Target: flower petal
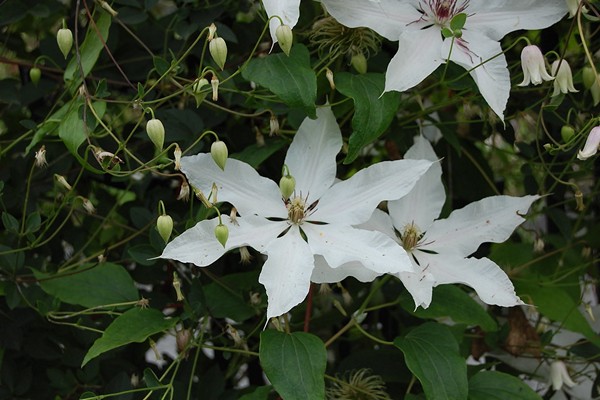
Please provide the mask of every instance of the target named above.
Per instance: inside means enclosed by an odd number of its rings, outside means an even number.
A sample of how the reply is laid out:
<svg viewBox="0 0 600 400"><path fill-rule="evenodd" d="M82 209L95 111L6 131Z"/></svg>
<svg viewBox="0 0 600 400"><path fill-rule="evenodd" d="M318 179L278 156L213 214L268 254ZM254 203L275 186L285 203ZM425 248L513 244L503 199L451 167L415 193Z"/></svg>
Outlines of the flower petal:
<svg viewBox="0 0 600 400"><path fill-rule="evenodd" d="M300 0L263 0L263 4L268 17L278 16L284 21L282 22L292 28L295 26L299 18L300 10L299 12ZM277 42L276 31L277 27L282 24L278 18L272 18L269 23L270 31L273 42L273 44Z"/></svg>
<svg viewBox="0 0 600 400"><path fill-rule="evenodd" d="M415 309L419 307L428 308L432 300L433 287L435 286L435 280L433 276L430 272L421 270L421 267L415 265L415 269L419 269L420 271L415 273L411 272L402 272L397 275L413 298Z"/></svg>
<svg viewBox="0 0 600 400"><path fill-rule="evenodd" d="M394 161L380 162L358 172L349 179L335 184L320 199L315 212L309 219L315 221L330 222L338 222L344 225L357 225L367 221L378 204L384 200L395 200L407 194L419 179L433 163L423 160L400 160Z"/></svg>
<svg viewBox="0 0 600 400"><path fill-rule="evenodd" d="M413 23L420 20L421 16L416 7L408 2L403 2L396 0L322 0L321 2L332 16L343 25L353 28L360 27L367 27L372 29L389 40L393 41L397 40L401 33L407 29L417 30L421 28L421 24Z"/></svg>
<svg viewBox="0 0 600 400"><path fill-rule="evenodd" d="M265 252L265 248L286 228L285 222L271 222L262 217L250 216L246 217L238 217L235 224L226 217L222 218L223 224L229 228L229 237L224 248L215 237L214 230L218 222L218 217L210 220L204 220L187 230L167 244L160 258L173 259L186 263L192 263L198 266L205 266L209 265L218 259L227 251L243 246L248 245L261 252Z"/></svg>
<svg viewBox="0 0 600 400"><path fill-rule="evenodd" d="M394 225L398 230L402 230L406 225L413 223L423 232L427 230L434 220L438 217L443 206L446 198L444 186L441 180L442 170L441 166L439 162L435 162L431 167L421 178L407 195L397 200L388 202L388 210ZM415 144L406 152L405 159L422 159L434 161L437 160L437 156L428 140L419 135L414 138Z"/></svg>
<svg viewBox="0 0 600 400"><path fill-rule="evenodd" d="M336 157L342 146L342 137L341 132L331 108L317 108L317 120L306 118L299 128L286 155L285 163L288 167L291 175L296 179L296 193L302 192L303 197L309 195L310 199L317 200L333 184L337 170Z"/></svg>
<svg viewBox="0 0 600 400"><path fill-rule="evenodd" d="M393 225L392 220L388 214L378 209L375 209L369 220L366 222L357 226L357 228L362 229L373 231L377 231L383 233L392 239L396 240L396 233Z"/></svg>
<svg viewBox="0 0 600 400"><path fill-rule="evenodd" d="M315 258L315 268L312 273L311 277L311 281L315 283L335 283L340 282L346 278L351 276L362 282L370 282L382 274L380 274L366 268L360 262L352 262L341 265L332 269L322 256L316 255Z"/></svg>
<svg viewBox="0 0 600 400"><path fill-rule="evenodd" d="M502 52L500 43L487 37L476 31L464 31L461 39L455 40L451 55L450 50L451 40L445 39L442 52L450 55L450 59L468 70L472 70L470 73L478 87L480 92L493 111L503 120L504 114L510 91L510 77L505 56Z"/></svg>
<svg viewBox="0 0 600 400"><path fill-rule="evenodd" d="M514 0L492 1L482 0L478 1L471 1L466 11L469 15L463 33L468 30L477 31L494 40L501 40L507 33L522 29L526 30L543 29L560 20L568 11L565 0Z"/></svg>
<svg viewBox="0 0 600 400"><path fill-rule="evenodd" d="M286 313L303 301L309 291L311 274L314 267L314 257L309 246L302 238L297 226L292 226L289 232L281 237L276 239L267 247L266 251L268 258L263 267L258 281L264 285L268 297L267 318L275 317Z"/></svg>
<svg viewBox="0 0 600 400"><path fill-rule="evenodd" d="M242 216L259 215L266 217L274 217L287 218L287 211L281 197L278 185L271 180L260 176L254 168L243 162L233 159L228 159L224 172L217 166L210 154L202 153L193 156L183 157L181 161L181 168L193 186L200 189L207 197L214 182L218 186L217 201L226 201L235 206Z"/></svg>
<svg viewBox="0 0 600 400"><path fill-rule="evenodd" d="M516 227L524 221L522 215L526 214L530 206L539 196L512 197L508 196L492 196L470 204L461 209L453 211L447 219L435 221L425 235L424 241L428 243L425 248L444 255L454 254L458 256L465 257L475 252L481 243L488 242L502 242L509 238Z"/></svg>
<svg viewBox="0 0 600 400"><path fill-rule="evenodd" d="M425 29L416 31L412 30L403 32L399 38L399 50L389 63L386 73L385 88L385 92L393 90L396 91L405 91L415 86L421 82L434 71L444 62L441 51L442 41L440 30L436 25Z"/></svg>
<svg viewBox="0 0 600 400"><path fill-rule="evenodd" d="M322 255L331 268L336 268L344 264L352 262L359 262L365 267L377 273L394 273L413 270L410 260L404 249L393 240L382 233L349 227L343 227L327 224L328 225L303 224L302 228L306 234L310 246L314 254Z"/></svg>

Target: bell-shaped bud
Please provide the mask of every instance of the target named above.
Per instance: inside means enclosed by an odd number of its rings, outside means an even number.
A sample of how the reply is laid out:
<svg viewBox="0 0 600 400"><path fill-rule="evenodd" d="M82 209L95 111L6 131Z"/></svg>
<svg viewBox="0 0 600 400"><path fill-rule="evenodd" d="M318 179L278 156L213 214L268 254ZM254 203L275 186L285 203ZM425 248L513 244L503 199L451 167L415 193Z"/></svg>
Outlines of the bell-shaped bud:
<svg viewBox="0 0 600 400"><path fill-rule="evenodd" d="M281 178L279 183L280 191L284 200L287 200L294 193L296 182L294 177L288 174L289 175L285 175Z"/></svg>
<svg viewBox="0 0 600 400"><path fill-rule="evenodd" d="M219 223L215 228L214 233L217 240L221 243L224 248L228 239L229 233L227 226L222 224L223 223Z"/></svg>
<svg viewBox="0 0 600 400"><path fill-rule="evenodd" d="M180 353L184 352L187 348L189 344L192 339L192 334L190 330L188 329L181 329L183 330L176 331L176 335L175 336L176 340L176 344L178 352Z"/></svg>
<svg viewBox="0 0 600 400"><path fill-rule="evenodd" d="M226 163L228 156L228 150L226 144L222 141L218 140L213 142L211 146L211 155L216 164L223 170L225 169Z"/></svg>
<svg viewBox="0 0 600 400"><path fill-rule="evenodd" d="M41 71L39 68L35 67L32 67L29 72L29 76L33 84L37 86L38 83L41 77Z"/></svg>
<svg viewBox="0 0 600 400"><path fill-rule="evenodd" d="M577 158L580 160L586 160L596 154L600 145L600 125L591 130L586 140L584 147L578 153Z"/></svg>
<svg viewBox="0 0 600 400"><path fill-rule="evenodd" d="M216 75L213 75L211 79L212 93L212 99L213 101L217 101L218 99L218 94L219 80Z"/></svg>
<svg viewBox="0 0 600 400"><path fill-rule="evenodd" d="M70 29L66 28L62 28L58 30L56 38L59 48L66 59L70 51L73 44L73 35Z"/></svg>
<svg viewBox="0 0 600 400"><path fill-rule="evenodd" d="M170 216L165 214L166 215L160 215L157 220L156 226L159 233L166 244L170 238L173 228L173 221Z"/></svg>
<svg viewBox="0 0 600 400"><path fill-rule="evenodd" d="M277 116L273 115L271 115L269 123L269 129L270 127L269 135L271 136L275 135L278 135L280 131L280 127L279 122Z"/></svg>
<svg viewBox="0 0 600 400"><path fill-rule="evenodd" d="M328 80L331 90L335 90L336 86L335 85L334 79L334 75L332 71L328 68L326 70L326 79Z"/></svg>
<svg viewBox="0 0 600 400"><path fill-rule="evenodd" d="M549 81L555 78L549 75L546 69L544 56L539 48L534 45L528 45L523 48L521 55L522 68L524 75L524 80L517 86L526 86L530 84L537 85L541 84L544 81Z"/></svg>
<svg viewBox="0 0 600 400"><path fill-rule="evenodd" d="M554 61L551 66L551 71L555 78L554 82L554 90L552 96L553 98L561 93L566 94L570 92L579 92L574 87L573 82L573 78L571 69L567 61L563 59Z"/></svg>
<svg viewBox="0 0 600 400"><path fill-rule="evenodd" d="M596 81L596 75L592 67L588 66L585 66L582 70L582 79L585 89L589 89L593 86Z"/></svg>
<svg viewBox="0 0 600 400"><path fill-rule="evenodd" d="M209 84L208 80L205 78L199 78L201 79L197 79L192 86L192 90L194 94L200 94L202 90L203 87Z"/></svg>
<svg viewBox="0 0 600 400"><path fill-rule="evenodd" d="M174 155L174 166L175 170L179 171L181 167L181 157L182 153L181 149L177 143L175 144Z"/></svg>
<svg viewBox="0 0 600 400"><path fill-rule="evenodd" d="M213 59L222 71L223 71L227 56L227 46L223 38L217 37L210 41L209 46L209 51Z"/></svg>
<svg viewBox="0 0 600 400"><path fill-rule="evenodd" d="M569 125L563 125L561 129L561 136L564 143L568 143L575 133L575 131L573 127Z"/></svg>
<svg viewBox="0 0 600 400"><path fill-rule="evenodd" d="M282 50L285 54L289 56L291 49L293 41L293 35L292 30L289 25L281 24L276 29L275 35L280 46Z"/></svg>
<svg viewBox="0 0 600 400"><path fill-rule="evenodd" d="M146 129L148 136L158 150L161 151L163 147L165 135L165 130L163 125L161 121L157 119L153 118L147 122Z"/></svg>
<svg viewBox="0 0 600 400"><path fill-rule="evenodd" d="M366 58L362 52L361 52L354 54L351 59L351 64L357 72L361 74L365 74L367 71L367 62Z"/></svg>

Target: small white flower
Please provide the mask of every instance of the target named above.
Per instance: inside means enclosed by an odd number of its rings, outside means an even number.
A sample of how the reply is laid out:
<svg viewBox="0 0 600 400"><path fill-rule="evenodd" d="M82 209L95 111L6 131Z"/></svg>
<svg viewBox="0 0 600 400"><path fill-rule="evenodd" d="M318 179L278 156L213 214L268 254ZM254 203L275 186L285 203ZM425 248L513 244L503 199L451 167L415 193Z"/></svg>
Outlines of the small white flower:
<svg viewBox="0 0 600 400"><path fill-rule="evenodd" d="M565 363L559 360L558 360L551 363L550 368L550 375L552 386L555 391L561 390L563 384L569 387L575 386L576 384L571 378L567 370Z"/></svg>
<svg viewBox="0 0 600 400"><path fill-rule="evenodd" d="M539 48L534 45L528 45L523 48L521 55L521 59L524 78L522 82L517 86L526 86L531 83L534 85L538 85L545 81L549 81L555 78L549 75L546 69L544 56Z"/></svg>
<svg viewBox="0 0 600 400"><path fill-rule="evenodd" d="M563 59L554 61L551 66L551 71L555 78L554 83L554 91L552 97L556 96L561 93L565 94L569 92L579 92L574 87L573 83L573 79L572 72L570 66L567 61Z"/></svg>
<svg viewBox="0 0 600 400"><path fill-rule="evenodd" d="M600 125L591 130L586 140L584 147L578 153L577 158L580 160L585 160L595 155L597 152L600 145Z"/></svg>
<svg viewBox="0 0 600 400"><path fill-rule="evenodd" d="M45 145L42 145L38 151L36 151L35 156L35 165L39 168L44 168L48 166L48 164L46 158L46 152Z"/></svg>

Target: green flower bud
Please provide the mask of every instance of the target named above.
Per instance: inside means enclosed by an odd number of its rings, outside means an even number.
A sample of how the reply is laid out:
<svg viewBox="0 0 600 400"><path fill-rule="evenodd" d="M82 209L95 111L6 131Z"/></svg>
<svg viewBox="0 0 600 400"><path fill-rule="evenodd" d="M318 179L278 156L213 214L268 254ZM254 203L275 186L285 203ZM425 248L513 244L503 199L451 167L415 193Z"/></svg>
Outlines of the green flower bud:
<svg viewBox="0 0 600 400"><path fill-rule="evenodd" d="M572 138L575 133L575 132L574 128L568 125L564 125L561 129L561 135L563 142L567 143Z"/></svg>
<svg viewBox="0 0 600 400"><path fill-rule="evenodd" d="M280 191L284 199L285 200L290 199L289 198L293 193L295 189L296 182L294 177L290 175L283 175L279 183Z"/></svg>
<svg viewBox="0 0 600 400"><path fill-rule="evenodd" d="M456 38L461 38L462 36L462 29L454 29L453 32L453 36Z"/></svg>
<svg viewBox="0 0 600 400"><path fill-rule="evenodd" d="M358 53L354 55L353 55L351 59L351 64L359 74L364 74L367 72L367 62L366 58L363 53Z"/></svg>
<svg viewBox="0 0 600 400"><path fill-rule="evenodd" d="M147 122L146 129L148 135L150 139L159 151L162 150L164 142L165 132L164 126L160 120L153 118Z"/></svg>
<svg viewBox="0 0 600 400"><path fill-rule="evenodd" d="M217 37L210 41L209 46L209 50L212 57L215 62L223 71L227 56L227 46L224 40L220 37Z"/></svg>
<svg viewBox="0 0 600 400"><path fill-rule="evenodd" d="M219 242L219 244L220 242L224 248L228 239L229 233L227 226L226 226L221 223L215 227L215 228L214 232L215 236Z"/></svg>
<svg viewBox="0 0 600 400"><path fill-rule="evenodd" d="M224 171L226 163L228 156L228 150L226 144L222 141L218 140L213 142L211 146L211 155L216 164Z"/></svg>
<svg viewBox="0 0 600 400"><path fill-rule="evenodd" d="M590 66L585 66L582 70L582 78L584 86L586 89L590 89L593 85L596 80L596 76L593 70Z"/></svg>
<svg viewBox="0 0 600 400"><path fill-rule="evenodd" d="M171 235L173 227L173 222L172 218L168 215L162 215L158 217L156 225L158 231L163 240L167 243Z"/></svg>
<svg viewBox="0 0 600 400"><path fill-rule="evenodd" d="M70 29L66 28L60 28L57 33L57 42L60 49L66 60L68 55L73 44L73 35Z"/></svg>
<svg viewBox="0 0 600 400"><path fill-rule="evenodd" d="M280 47L285 54L289 56L291 49L293 41L293 33L291 28L287 25L282 24L277 27L276 32L276 37Z"/></svg>
<svg viewBox="0 0 600 400"><path fill-rule="evenodd" d="M202 78L197 80L196 80L192 86L192 90L194 94L200 94L202 90L203 87L209 84L208 80L206 78Z"/></svg>
<svg viewBox="0 0 600 400"><path fill-rule="evenodd" d="M40 68L34 67L30 69L29 74L31 80L33 84L37 86L38 83L41 77L41 70L39 69Z"/></svg>

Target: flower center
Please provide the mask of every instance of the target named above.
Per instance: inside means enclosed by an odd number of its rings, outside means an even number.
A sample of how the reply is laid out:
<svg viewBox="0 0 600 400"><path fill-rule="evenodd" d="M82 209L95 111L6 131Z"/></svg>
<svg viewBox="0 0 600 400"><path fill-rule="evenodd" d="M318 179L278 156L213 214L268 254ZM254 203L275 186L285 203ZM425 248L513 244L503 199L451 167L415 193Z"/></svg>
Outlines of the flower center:
<svg viewBox="0 0 600 400"><path fill-rule="evenodd" d="M299 196L294 196L287 204L288 212L288 216L289 220L296 224L301 223L304 218L305 214L305 200Z"/></svg>
<svg viewBox="0 0 600 400"><path fill-rule="evenodd" d="M459 0L421 0L420 2L419 11L423 13L421 20L429 21L439 26L446 27L450 20L456 15L465 11L468 6L470 0L463 0L459 2Z"/></svg>
<svg viewBox="0 0 600 400"><path fill-rule="evenodd" d="M419 241L423 237L422 233L418 227L413 222L406 225L400 235L401 242L405 250L408 252L412 251L417 246Z"/></svg>

